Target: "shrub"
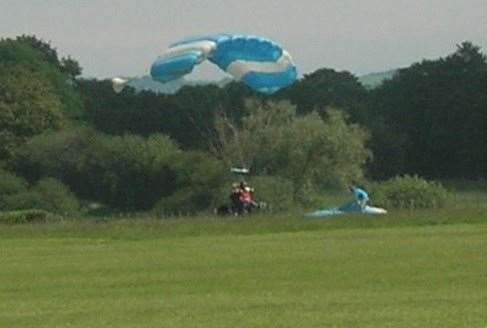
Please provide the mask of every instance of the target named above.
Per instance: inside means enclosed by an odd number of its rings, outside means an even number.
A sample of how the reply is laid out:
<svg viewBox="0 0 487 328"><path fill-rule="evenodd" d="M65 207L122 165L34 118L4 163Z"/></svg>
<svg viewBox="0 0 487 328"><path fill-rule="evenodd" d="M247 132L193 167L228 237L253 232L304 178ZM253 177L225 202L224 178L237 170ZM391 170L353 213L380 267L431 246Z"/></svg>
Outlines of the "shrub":
<svg viewBox="0 0 487 328"><path fill-rule="evenodd" d="M63 217L54 215L53 214L43 210L34 209L32 210L24 210L14 211L0 212L0 223L9 224L37 223L43 223L47 222L58 221Z"/></svg>
<svg viewBox="0 0 487 328"><path fill-rule="evenodd" d="M3 209L7 211L17 211L24 210L37 209L41 208L41 198L39 194L34 192L28 191L23 192L10 195L4 198Z"/></svg>
<svg viewBox="0 0 487 328"><path fill-rule="evenodd" d="M0 157L6 159L10 159L18 146L22 144L31 137L52 129L57 129L64 125L64 118L62 104L61 100L47 77L33 71L23 66L10 64L5 67L0 67L0 124L2 128L0 131Z"/></svg>
<svg viewBox="0 0 487 328"><path fill-rule="evenodd" d="M176 187L174 192L167 196L163 197L154 205L154 211L159 215L169 215L181 213L187 214L208 209L214 207L221 200L220 191L228 180L227 174L222 162L213 158L206 154L201 152L188 151L173 158L171 165L172 170L176 173L172 182Z"/></svg>
<svg viewBox="0 0 487 328"><path fill-rule="evenodd" d="M60 182L52 178L44 178L29 190L24 191L9 195L4 197L2 205L2 209L11 211L20 210L31 210L29 209L44 210L53 213L65 215L71 215L76 213L79 209L79 205L78 201L68 188Z"/></svg>
<svg viewBox="0 0 487 328"><path fill-rule="evenodd" d="M80 189L84 192L84 188L91 179L89 176L79 177L85 173L86 167L92 161L96 160L95 154L89 150L98 146L101 135L91 128L74 128L55 132L51 132L38 135L30 139L23 145L16 150L15 156L9 165L19 174L24 177L30 182L36 181L43 177L49 176L57 179L68 185L74 190Z"/></svg>
<svg viewBox="0 0 487 328"><path fill-rule="evenodd" d="M272 211L290 210L294 205L293 198L293 184L290 180L277 177L261 176L259 177L255 177L250 180L250 184L255 190L255 200L266 202Z"/></svg>
<svg viewBox="0 0 487 328"><path fill-rule="evenodd" d="M68 215L77 213L80 207L79 202L68 187L59 181L53 178L43 178L31 189L31 193L38 196L39 203L36 208L59 214Z"/></svg>
<svg viewBox="0 0 487 328"><path fill-rule="evenodd" d="M23 193L27 191L27 184L25 180L10 173L6 171L0 170L0 210L4 210L8 208L6 208L6 202L8 198L19 193Z"/></svg>
<svg viewBox="0 0 487 328"><path fill-rule="evenodd" d="M372 201L375 205L382 206L389 208L436 208L443 207L451 195L440 183L425 180L417 176L413 176L405 175L406 176L395 177L382 183L373 186L371 192L371 197Z"/></svg>
<svg viewBox="0 0 487 328"><path fill-rule="evenodd" d="M363 167L372 155L366 146L369 135L367 131L355 124L348 123L347 116L343 112L329 108L324 119L316 112L301 116L296 115L295 106L285 102L263 104L259 102L248 102L246 110L251 114L243 119L241 125L224 118L217 119L216 126L220 143L216 154L222 158L228 165L238 165L246 167L261 175L276 176L293 181L294 195L299 193L306 194L308 187L323 187L323 184L341 185L352 179L360 179L363 175Z"/></svg>
<svg viewBox="0 0 487 328"><path fill-rule="evenodd" d="M174 157L178 157L181 152L176 144L166 136L160 135L153 135L147 138L133 135L117 136L108 136L87 128L71 130L40 135L35 137L17 151L14 163L16 170L30 181L35 181L42 177L48 176L58 179L67 185L81 198L93 200L105 204L114 209L136 211L150 209L162 197L172 194L177 187L172 182L174 178L174 173L171 167Z"/></svg>
<svg viewBox="0 0 487 328"><path fill-rule="evenodd" d="M199 210L203 210L208 208L209 204L205 197L205 192L202 190L197 190L190 188L186 188L181 190L180 190L170 196L164 197L154 206L154 212L158 215L163 216L167 216L181 214L188 214L197 212Z"/></svg>

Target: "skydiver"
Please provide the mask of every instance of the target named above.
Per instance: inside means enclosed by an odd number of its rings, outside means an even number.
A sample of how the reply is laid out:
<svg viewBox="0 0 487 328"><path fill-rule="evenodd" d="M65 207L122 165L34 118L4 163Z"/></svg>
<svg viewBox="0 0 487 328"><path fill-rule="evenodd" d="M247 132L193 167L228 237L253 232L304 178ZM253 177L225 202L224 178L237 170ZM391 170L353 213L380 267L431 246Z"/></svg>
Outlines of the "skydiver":
<svg viewBox="0 0 487 328"><path fill-rule="evenodd" d="M240 184L240 190L241 188L240 197L240 202L242 206L242 209L248 212L250 212L252 208L256 207L257 205L255 201L253 199L253 195L254 189L249 186L246 182L242 181Z"/></svg>
<svg viewBox="0 0 487 328"><path fill-rule="evenodd" d="M236 183L236 182L232 184L232 189L230 197L231 203L231 210L233 214L240 214L242 210L242 205L241 207L240 199L241 189L238 183Z"/></svg>
<svg viewBox="0 0 487 328"><path fill-rule="evenodd" d="M353 195L357 203L360 207L362 211L364 210L369 199L367 192L365 190L354 185L349 185L348 188Z"/></svg>

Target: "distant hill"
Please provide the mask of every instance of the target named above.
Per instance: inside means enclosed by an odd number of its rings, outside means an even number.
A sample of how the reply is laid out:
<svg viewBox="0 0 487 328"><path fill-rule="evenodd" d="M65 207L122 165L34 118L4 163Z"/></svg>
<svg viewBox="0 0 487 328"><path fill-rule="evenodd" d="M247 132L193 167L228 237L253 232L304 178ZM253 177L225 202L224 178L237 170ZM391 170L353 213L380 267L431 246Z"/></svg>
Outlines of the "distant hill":
<svg viewBox="0 0 487 328"><path fill-rule="evenodd" d="M221 80L217 81L201 80L189 80L182 78L170 82L164 83L160 83L154 80L149 76L142 76L144 77L135 78L131 79L128 85L134 88L135 90L140 91L146 90L151 91L158 93L169 94L173 94L175 93L184 86L190 86L203 85L214 84L219 86L223 86L233 80L230 78L225 78Z"/></svg>
<svg viewBox="0 0 487 328"><path fill-rule="evenodd" d="M392 79L392 78L397 71L398 70L389 70L389 71L373 73L368 74L364 75L358 77L360 83L361 83L367 88L372 89L377 87L385 80Z"/></svg>

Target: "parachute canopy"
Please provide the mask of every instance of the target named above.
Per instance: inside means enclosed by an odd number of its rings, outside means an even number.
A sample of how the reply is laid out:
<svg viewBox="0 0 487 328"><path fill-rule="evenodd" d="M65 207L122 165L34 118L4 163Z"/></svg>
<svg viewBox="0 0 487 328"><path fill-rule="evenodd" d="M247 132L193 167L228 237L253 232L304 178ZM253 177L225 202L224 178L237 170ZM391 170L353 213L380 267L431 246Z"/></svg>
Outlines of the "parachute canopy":
<svg viewBox="0 0 487 328"><path fill-rule="evenodd" d="M365 214L376 215L383 214L387 214L387 210L377 207L370 206L366 205L363 209L356 201L352 201L354 202L347 203L339 207L319 209L313 212L304 215L311 218L321 218L333 216L337 215L358 213Z"/></svg>
<svg viewBox="0 0 487 328"><path fill-rule="evenodd" d="M273 93L294 83L297 77L296 68L289 53L280 46L272 41L258 36L234 34L218 34L186 39L173 44L152 64L151 75L153 79L163 83L179 78L191 72L196 65L208 60L238 80L242 81L251 88L262 93Z"/></svg>

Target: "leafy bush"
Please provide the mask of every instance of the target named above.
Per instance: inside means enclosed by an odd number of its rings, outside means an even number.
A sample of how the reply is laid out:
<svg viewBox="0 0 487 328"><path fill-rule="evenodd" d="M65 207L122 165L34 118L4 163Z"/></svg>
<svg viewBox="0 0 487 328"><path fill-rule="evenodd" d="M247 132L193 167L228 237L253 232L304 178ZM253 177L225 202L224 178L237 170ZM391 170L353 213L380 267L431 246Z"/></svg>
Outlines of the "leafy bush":
<svg viewBox="0 0 487 328"><path fill-rule="evenodd" d="M202 152L189 152L181 153L174 158L171 167L176 174L172 182L177 189L169 195L162 198L154 207L154 211L159 215L169 215L181 213L186 214L208 209L216 206L221 199L219 192L228 180L227 172L224 168L223 163Z"/></svg>
<svg viewBox="0 0 487 328"><path fill-rule="evenodd" d="M49 80L41 74L33 72L19 65L14 65L7 68L0 66L0 124L2 128L0 132L0 158L10 159L15 149L29 138L48 130L60 128L64 123L64 119L61 100L55 93ZM0 40L0 49L2 46Z"/></svg>
<svg viewBox="0 0 487 328"><path fill-rule="evenodd" d="M0 212L0 223L11 224L36 223L42 223L61 219L61 217L52 214L43 210L39 210L22 210L16 211Z"/></svg>
<svg viewBox="0 0 487 328"><path fill-rule="evenodd" d="M443 207L451 195L440 183L427 181L417 176L412 176L406 175L393 178L377 185L373 186L371 191L372 201L375 205L383 206L387 208L436 208Z"/></svg>
<svg viewBox="0 0 487 328"><path fill-rule="evenodd" d="M6 204L6 200L10 197L17 194L27 192L27 184L25 180L21 178L16 176L13 174L6 171L0 170L0 210L4 210L7 209Z"/></svg>
<svg viewBox="0 0 487 328"><path fill-rule="evenodd" d="M3 198L2 209L11 211L18 210L28 210L33 209L44 210L53 213L65 215L75 214L79 209L79 204L76 198L69 189L69 188L60 182L52 178L45 178L40 180L37 184L30 189L8 195Z"/></svg>
<svg viewBox="0 0 487 328"><path fill-rule="evenodd" d="M197 212L198 210L202 210L207 209L209 205L206 200L204 191L192 188L187 188L180 190L170 196L164 197L158 202L154 205L154 211L157 215L162 216L168 216L182 214L184 215Z"/></svg>
<svg viewBox="0 0 487 328"><path fill-rule="evenodd" d="M279 211L291 209L294 205L293 196L293 183L289 180L283 178L266 176L259 177L255 177L251 179L250 184L255 190L255 200L266 202L272 211Z"/></svg>
<svg viewBox="0 0 487 328"><path fill-rule="evenodd" d="M150 209L162 197L172 194L178 187L173 183L175 173L171 166L181 152L176 144L166 136L160 135L153 135L147 138L133 135L117 136L108 136L87 128L82 128L36 136L17 151L14 163L16 170L31 181L35 181L41 177L49 176L57 179L69 186L80 198L93 200L107 205L112 208L117 209L134 211Z"/></svg>
<svg viewBox="0 0 487 328"><path fill-rule="evenodd" d="M15 211L24 210L37 209L41 208L42 201L40 195L37 193L27 190L27 191L10 195L4 198L3 209L7 211Z"/></svg>
<svg viewBox="0 0 487 328"><path fill-rule="evenodd" d="M15 155L10 165L16 173L26 178L30 183L34 183L43 177L50 177L55 178L69 186L75 192L82 197L93 194L91 186L93 180L99 180L99 176L88 169L97 164L97 157L95 151L99 148L100 140L99 133L90 128L75 128L54 132L41 134L30 139L23 145L16 150Z"/></svg>
<svg viewBox="0 0 487 328"><path fill-rule="evenodd" d="M355 124L348 124L346 115L340 111L328 108L324 119L316 112L301 116L296 115L295 106L285 102L274 103L248 102L246 109L250 114L244 118L240 124L222 117L217 120L216 125L220 144L215 153L226 162L228 166L235 165L245 166L260 175L277 176L293 181L295 195L301 192L300 188L306 190L311 184L321 188L323 184L336 185L341 185L352 179L360 179L363 175L363 167L372 155L365 145L369 135L367 131Z"/></svg>
<svg viewBox="0 0 487 328"><path fill-rule="evenodd" d="M100 135L97 142L88 149L87 153L92 159L88 161L80 177L93 176L94 178L90 179L91 195L94 195L96 200L118 209L134 211L150 209L163 196L168 195L174 192L175 186L173 182L175 173L171 166L174 157L179 156L180 151L177 145L167 137L162 135L153 135L147 138L133 135L114 137Z"/></svg>
<svg viewBox="0 0 487 328"><path fill-rule="evenodd" d="M68 215L77 213L80 207L79 202L69 188L59 181L52 178L42 178L31 190L31 192L38 197L38 204L37 209L42 209L54 213Z"/></svg>

